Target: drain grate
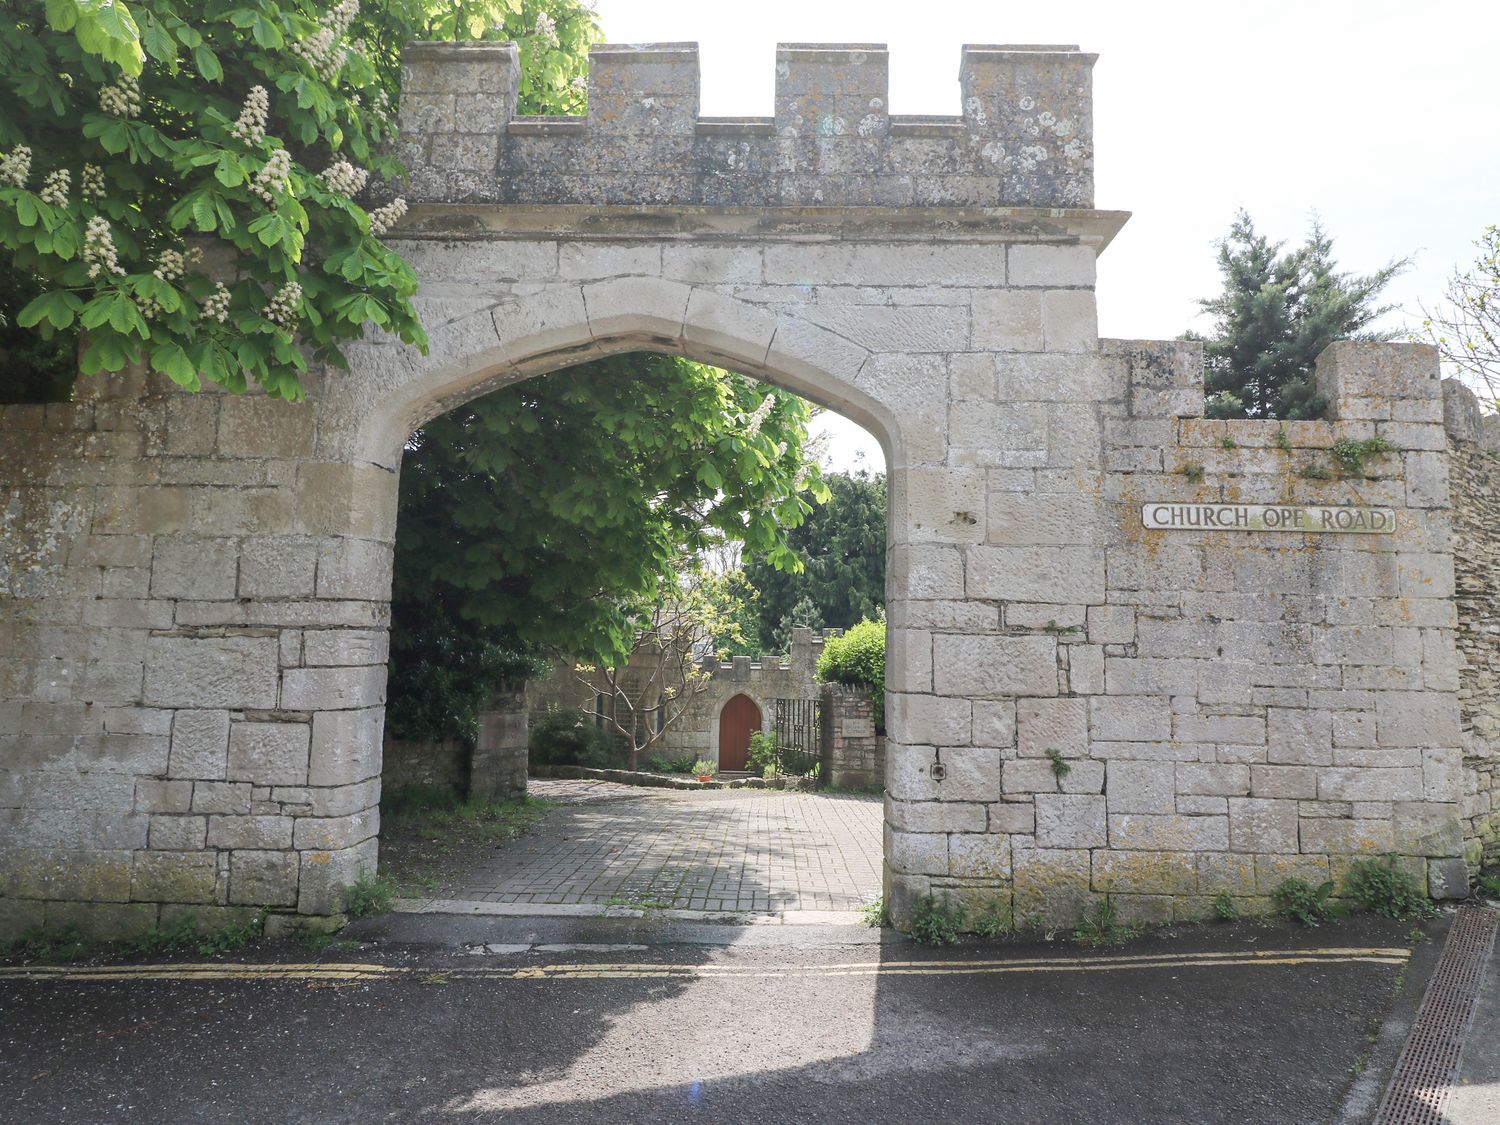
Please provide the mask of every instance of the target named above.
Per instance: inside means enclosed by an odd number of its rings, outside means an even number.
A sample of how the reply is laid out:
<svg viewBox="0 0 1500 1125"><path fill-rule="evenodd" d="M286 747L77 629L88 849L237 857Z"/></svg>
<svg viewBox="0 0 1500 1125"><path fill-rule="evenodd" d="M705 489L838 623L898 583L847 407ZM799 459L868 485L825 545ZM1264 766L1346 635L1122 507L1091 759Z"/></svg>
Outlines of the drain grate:
<svg viewBox="0 0 1500 1125"><path fill-rule="evenodd" d="M1442 1110L1459 1061L1463 1039L1470 1025L1477 994L1497 928L1497 916L1489 910L1465 907L1459 909L1446 945L1420 1007L1375 1120L1375 1125L1439 1125L1444 1119Z"/></svg>

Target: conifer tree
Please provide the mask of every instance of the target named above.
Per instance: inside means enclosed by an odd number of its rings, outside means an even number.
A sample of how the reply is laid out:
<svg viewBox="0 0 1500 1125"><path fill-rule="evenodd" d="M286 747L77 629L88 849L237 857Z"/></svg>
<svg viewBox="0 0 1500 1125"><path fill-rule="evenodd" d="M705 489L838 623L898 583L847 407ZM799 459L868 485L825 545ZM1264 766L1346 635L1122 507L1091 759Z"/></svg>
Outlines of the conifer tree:
<svg viewBox="0 0 1500 1125"><path fill-rule="evenodd" d="M1315 218L1305 244L1288 252L1259 233L1248 213L1240 211L1218 247L1218 263L1224 284L1220 295L1199 302L1215 319L1211 336L1188 335L1205 341L1207 415L1216 419L1241 417L1301 419L1320 417L1327 405L1312 381L1316 357L1331 343L1340 339L1389 340L1396 333L1368 328L1394 306L1377 302L1389 282L1409 265L1409 259L1394 260L1369 275L1338 271L1332 240Z"/></svg>

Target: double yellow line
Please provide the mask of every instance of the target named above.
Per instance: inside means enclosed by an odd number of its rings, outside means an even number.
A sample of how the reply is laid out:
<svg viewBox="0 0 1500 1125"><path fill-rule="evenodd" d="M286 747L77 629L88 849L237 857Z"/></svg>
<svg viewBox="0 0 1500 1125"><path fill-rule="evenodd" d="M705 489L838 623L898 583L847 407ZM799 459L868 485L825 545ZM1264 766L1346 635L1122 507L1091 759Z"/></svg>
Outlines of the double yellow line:
<svg viewBox="0 0 1500 1125"><path fill-rule="evenodd" d="M1333 947L1327 948L1155 954L1036 957L1007 959L866 961L813 964L755 966L720 963L629 963L591 962L520 967L463 966L443 968L378 965L371 963L295 963L263 964L229 963L0 967L0 980L85 982L147 980L279 980L349 982L413 979L435 982L453 980L734 979L815 978L849 976L945 976L1233 967L1264 967L1315 964L1355 964L1404 965L1411 951L1397 947Z"/></svg>

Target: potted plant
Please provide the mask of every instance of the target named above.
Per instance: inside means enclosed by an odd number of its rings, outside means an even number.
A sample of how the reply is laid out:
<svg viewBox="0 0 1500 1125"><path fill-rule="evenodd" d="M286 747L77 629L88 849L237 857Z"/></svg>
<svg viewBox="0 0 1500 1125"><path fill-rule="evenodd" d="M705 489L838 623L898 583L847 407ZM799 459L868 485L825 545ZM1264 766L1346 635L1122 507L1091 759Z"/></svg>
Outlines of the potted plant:
<svg viewBox="0 0 1500 1125"><path fill-rule="evenodd" d="M717 766L705 759L700 758L693 764L693 772L699 782L708 782L713 780Z"/></svg>

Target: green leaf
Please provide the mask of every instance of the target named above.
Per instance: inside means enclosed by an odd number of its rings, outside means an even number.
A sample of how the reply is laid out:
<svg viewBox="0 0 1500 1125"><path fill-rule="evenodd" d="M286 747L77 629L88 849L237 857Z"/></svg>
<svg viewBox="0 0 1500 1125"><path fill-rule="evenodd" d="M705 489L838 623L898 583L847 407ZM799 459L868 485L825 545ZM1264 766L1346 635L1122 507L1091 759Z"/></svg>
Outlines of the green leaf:
<svg viewBox="0 0 1500 1125"><path fill-rule="evenodd" d="M16 314L16 324L24 329L37 326L44 320L55 329L67 328L83 305L82 299L68 290L54 290L42 294L30 302Z"/></svg>
<svg viewBox="0 0 1500 1125"><path fill-rule="evenodd" d="M196 367L182 347L174 342L165 342L152 349L150 356L150 362L153 369L168 375L174 382L196 392L201 386Z"/></svg>
<svg viewBox="0 0 1500 1125"><path fill-rule="evenodd" d="M279 245L285 241L288 233L288 222L279 212L270 212L251 223L248 229L250 233L255 235L261 244L268 247Z"/></svg>
<svg viewBox="0 0 1500 1125"><path fill-rule="evenodd" d="M245 182L247 178L246 171L243 164L236 155L225 149L220 155L215 168L215 179L226 187L235 187Z"/></svg>
<svg viewBox="0 0 1500 1125"><path fill-rule="evenodd" d="M216 54L205 44L201 43L192 49L194 65L200 75L205 79L216 82L223 78L223 70Z"/></svg>
<svg viewBox="0 0 1500 1125"><path fill-rule="evenodd" d="M143 13L141 24L141 41L145 51L155 59L169 65L169 69L175 72L177 65L178 45L165 28L154 18Z"/></svg>
<svg viewBox="0 0 1500 1125"><path fill-rule="evenodd" d="M283 44L283 37L281 31L270 21L260 14L256 12L253 24L253 36L257 44L264 48L280 48Z"/></svg>

